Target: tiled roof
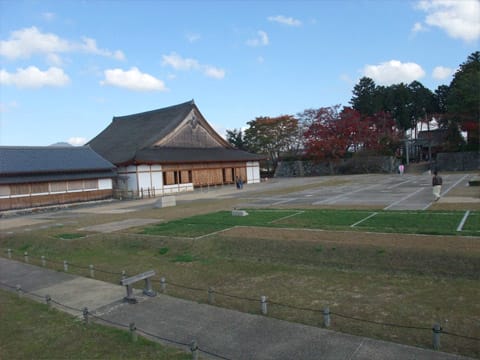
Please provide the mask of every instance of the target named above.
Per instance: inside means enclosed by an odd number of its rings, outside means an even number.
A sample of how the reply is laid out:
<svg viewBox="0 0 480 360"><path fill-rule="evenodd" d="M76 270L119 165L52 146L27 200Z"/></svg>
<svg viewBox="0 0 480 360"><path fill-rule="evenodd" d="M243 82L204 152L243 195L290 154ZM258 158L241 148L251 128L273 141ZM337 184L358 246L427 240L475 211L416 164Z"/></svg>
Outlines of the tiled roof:
<svg viewBox="0 0 480 360"><path fill-rule="evenodd" d="M96 173L95 177L111 177L115 176L115 166L88 147L36 147L14 146L0 146L0 183L15 182L39 181L72 179L77 178L92 178L92 173Z"/></svg>
<svg viewBox="0 0 480 360"><path fill-rule="evenodd" d="M135 162L140 163L151 163L155 162L168 163L185 163L208 162L248 161L259 161L265 157L235 149L221 148L183 148L159 147L140 150L136 155Z"/></svg>
<svg viewBox="0 0 480 360"><path fill-rule="evenodd" d="M195 106L194 101L190 101L181 104L156 110L120 117L114 117L110 125L87 144L109 161L115 164L119 164L131 161L138 150L149 147L154 143L168 134L180 124Z"/></svg>
<svg viewBox="0 0 480 360"><path fill-rule="evenodd" d="M88 143L94 150L116 165L124 165L134 163L176 163L180 162L185 163L259 160L263 157L234 149L212 129L205 119L205 126L210 127L209 132L219 145L218 147L209 147L201 148L181 146L175 147L156 147L155 144L167 137L182 123L192 111L201 116L199 111L193 100L184 103L152 111L119 117L114 117L112 123L98 135ZM219 144L225 144L224 148Z"/></svg>

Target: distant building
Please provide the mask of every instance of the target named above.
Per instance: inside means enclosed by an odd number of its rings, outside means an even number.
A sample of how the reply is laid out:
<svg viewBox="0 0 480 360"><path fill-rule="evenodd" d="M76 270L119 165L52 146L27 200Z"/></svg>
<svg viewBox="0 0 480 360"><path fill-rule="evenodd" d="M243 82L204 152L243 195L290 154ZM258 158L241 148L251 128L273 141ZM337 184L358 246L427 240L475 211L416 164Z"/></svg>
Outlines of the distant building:
<svg viewBox="0 0 480 360"><path fill-rule="evenodd" d="M96 200L111 198L113 190L113 179L116 175L115 166L103 158L88 147L39 147L1 146L0 151L0 210L6 210Z"/></svg>
<svg viewBox="0 0 480 360"><path fill-rule="evenodd" d="M159 196L169 193L192 190L196 187L227 184L234 184L236 177L246 183L260 183L259 161L264 157L236 149L217 133L208 123L192 100L181 104L146 112L113 118L111 124L87 144L100 155L118 167L118 177L114 186L119 195L128 197Z"/></svg>

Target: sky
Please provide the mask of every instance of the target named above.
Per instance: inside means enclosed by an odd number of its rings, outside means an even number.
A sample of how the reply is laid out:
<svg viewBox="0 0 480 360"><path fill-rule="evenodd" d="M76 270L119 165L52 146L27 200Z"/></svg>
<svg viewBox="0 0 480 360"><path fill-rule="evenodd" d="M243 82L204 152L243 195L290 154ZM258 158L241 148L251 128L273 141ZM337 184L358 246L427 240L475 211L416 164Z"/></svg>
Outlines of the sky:
<svg viewBox="0 0 480 360"><path fill-rule="evenodd" d="M60 142L83 145L107 127L114 117L149 111L193 100L209 123L223 136L226 130L245 128L248 122L262 116L294 115L308 109L340 105L349 106L353 88L363 76L371 77L378 86L417 81L434 92L439 85L449 85L455 72L468 56L480 48L480 0L318 0L300 1L278 0L212 1L82 0L48 1L0 0L0 146L45 146Z"/></svg>

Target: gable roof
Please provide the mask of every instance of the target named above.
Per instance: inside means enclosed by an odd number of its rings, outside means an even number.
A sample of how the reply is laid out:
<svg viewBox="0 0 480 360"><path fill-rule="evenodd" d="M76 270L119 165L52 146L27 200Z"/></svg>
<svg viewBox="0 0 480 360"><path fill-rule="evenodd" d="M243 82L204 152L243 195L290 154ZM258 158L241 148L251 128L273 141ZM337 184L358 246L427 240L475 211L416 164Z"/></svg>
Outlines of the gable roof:
<svg viewBox="0 0 480 360"><path fill-rule="evenodd" d="M115 166L88 147L36 147L14 146L0 146L0 183L18 183L36 181L47 181L72 179L105 178L115 176Z"/></svg>
<svg viewBox="0 0 480 360"><path fill-rule="evenodd" d="M250 159L254 156L258 161L258 156L244 152L236 153L237 151L211 127L200 112L193 100L172 106L142 113L118 117L114 117L110 125L88 143L94 150L116 165L123 165L145 161L150 162L159 162L175 158L180 161L184 158L190 162L201 161L205 157L200 155L198 143L202 141L196 138L196 143L191 146L181 142L174 147L171 140L184 122L189 121L189 125L194 128L199 124L204 131L203 135L208 134L209 142L205 144L205 149L201 149L204 156L208 153L215 159L216 153L207 150L207 148L221 150L229 154L230 160L238 160L240 153L244 154L245 160Z"/></svg>

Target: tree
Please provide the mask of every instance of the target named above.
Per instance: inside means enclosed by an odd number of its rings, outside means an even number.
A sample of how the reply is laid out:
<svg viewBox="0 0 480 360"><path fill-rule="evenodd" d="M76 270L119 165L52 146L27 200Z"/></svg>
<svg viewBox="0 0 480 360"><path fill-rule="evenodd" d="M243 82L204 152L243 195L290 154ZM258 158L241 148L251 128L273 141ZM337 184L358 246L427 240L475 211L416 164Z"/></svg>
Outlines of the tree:
<svg viewBox="0 0 480 360"><path fill-rule="evenodd" d="M284 115L276 117L258 117L246 124L250 126L245 130L244 137L245 144L249 150L258 153L264 154L269 156L272 167L268 170L274 171L277 165L281 153L298 150L299 145L298 138L298 120L294 117L290 115Z"/></svg>
<svg viewBox="0 0 480 360"><path fill-rule="evenodd" d="M353 90L353 96L350 102L353 108L358 111L363 115L372 115L379 110L379 105L377 99L377 88L375 82L370 78L366 77L362 77L357 85L356 84Z"/></svg>
<svg viewBox="0 0 480 360"><path fill-rule="evenodd" d="M415 138L416 136L417 126L418 122L426 122L429 130L429 124L432 119L432 115L435 110L435 98L433 94L429 89L424 87L419 81L414 81L408 85L408 88L410 95L409 113L410 113L412 120L412 126L415 130Z"/></svg>
<svg viewBox="0 0 480 360"><path fill-rule="evenodd" d="M471 54L455 74L450 86L446 103L447 111L447 120L460 126L462 130L467 131L467 143L470 148L475 149L479 149L480 97L480 52L477 51Z"/></svg>
<svg viewBox="0 0 480 360"><path fill-rule="evenodd" d="M305 153L316 161L326 160L329 165L331 174L333 174L334 164L345 156L350 147L355 147L357 140L356 135L364 132L359 129L361 125L360 116L360 112L350 109L340 112L340 105L330 107L318 109L315 121L309 127L305 134Z"/></svg>
<svg viewBox="0 0 480 360"><path fill-rule="evenodd" d="M247 150L245 144L244 138L243 137L243 133L241 129L234 129L232 130L227 130L226 133L226 138L229 143L238 149L243 150Z"/></svg>

